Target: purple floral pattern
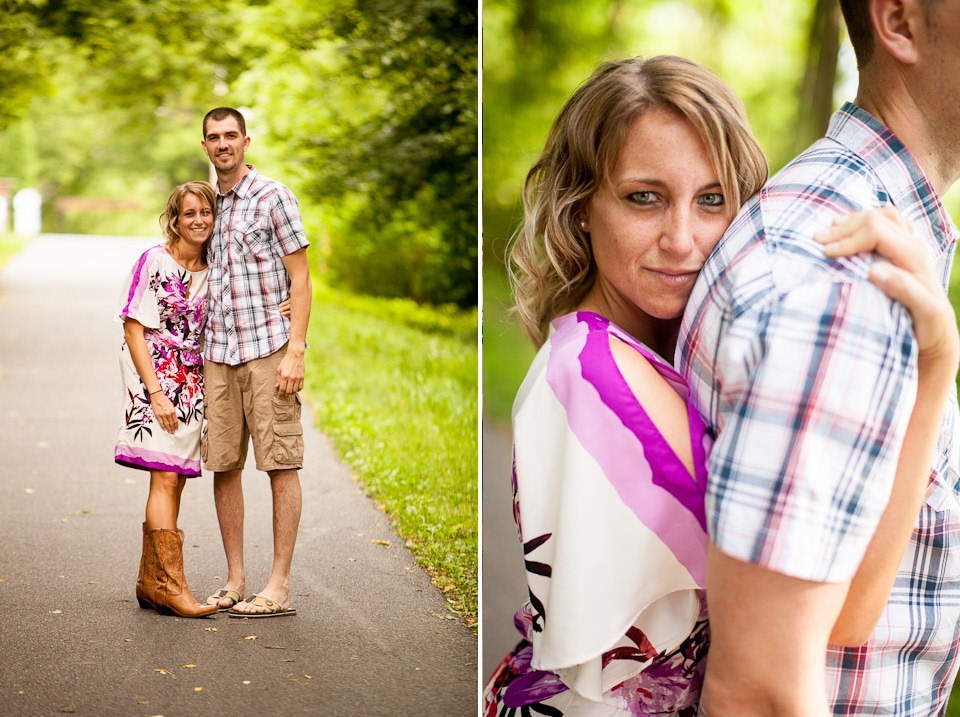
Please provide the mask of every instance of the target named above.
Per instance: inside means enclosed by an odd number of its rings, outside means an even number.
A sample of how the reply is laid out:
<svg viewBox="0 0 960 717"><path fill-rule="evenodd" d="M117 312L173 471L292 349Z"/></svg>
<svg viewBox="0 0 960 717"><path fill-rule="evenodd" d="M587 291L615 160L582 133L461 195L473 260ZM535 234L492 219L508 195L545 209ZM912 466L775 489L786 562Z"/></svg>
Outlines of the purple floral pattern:
<svg viewBox="0 0 960 717"><path fill-rule="evenodd" d="M147 252L135 268L121 304L120 314L140 321L145 327L144 336L161 389L174 406L180 424L175 435L164 433L156 423L148 391L135 369L126 344L122 347L121 360L126 399L123 425L120 430L115 457L117 462L133 468L171 470L190 476L199 475L199 439L203 416L202 342L206 317L206 271L190 272L180 266L162 248L158 247Z"/></svg>

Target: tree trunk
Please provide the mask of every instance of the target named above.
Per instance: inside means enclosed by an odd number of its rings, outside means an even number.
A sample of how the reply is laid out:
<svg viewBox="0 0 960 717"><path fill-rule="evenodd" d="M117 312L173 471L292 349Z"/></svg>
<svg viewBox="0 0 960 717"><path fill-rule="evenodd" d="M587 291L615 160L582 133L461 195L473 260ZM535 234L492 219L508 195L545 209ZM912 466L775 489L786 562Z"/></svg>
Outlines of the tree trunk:
<svg viewBox="0 0 960 717"><path fill-rule="evenodd" d="M841 23L839 9L835 0L817 0L811 20L805 70L799 93L799 104L795 140L795 153L801 152L814 141L824 135L833 109L833 94L837 72Z"/></svg>

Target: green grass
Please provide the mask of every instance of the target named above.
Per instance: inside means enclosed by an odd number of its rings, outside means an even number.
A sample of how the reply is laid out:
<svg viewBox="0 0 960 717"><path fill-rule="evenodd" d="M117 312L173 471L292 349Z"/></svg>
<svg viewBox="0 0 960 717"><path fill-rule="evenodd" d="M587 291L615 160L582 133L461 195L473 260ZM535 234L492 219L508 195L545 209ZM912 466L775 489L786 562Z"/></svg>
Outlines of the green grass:
<svg viewBox="0 0 960 717"><path fill-rule="evenodd" d="M12 234L0 234L0 269L23 248L29 240L20 236Z"/></svg>
<svg viewBox="0 0 960 717"><path fill-rule="evenodd" d="M500 422L509 422L514 397L536 353L532 344L521 331L515 319L507 313L511 300L508 280L502 266L485 269L483 280L483 407L485 416Z"/></svg>
<svg viewBox="0 0 960 717"><path fill-rule="evenodd" d="M361 297L332 289L316 280L308 342L306 392L317 413L319 427L328 435L367 493L382 506L416 557L450 604L471 628L477 625L478 551L478 390L477 313L448 308L426 309L408 301Z"/></svg>

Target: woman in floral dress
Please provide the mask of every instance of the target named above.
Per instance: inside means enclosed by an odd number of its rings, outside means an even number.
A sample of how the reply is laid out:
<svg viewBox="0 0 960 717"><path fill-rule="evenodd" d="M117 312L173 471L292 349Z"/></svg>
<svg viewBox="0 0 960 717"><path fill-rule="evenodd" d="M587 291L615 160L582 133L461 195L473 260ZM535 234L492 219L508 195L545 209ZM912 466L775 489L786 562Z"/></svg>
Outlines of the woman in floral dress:
<svg viewBox="0 0 960 717"><path fill-rule="evenodd" d="M712 438L690 400L686 383L671 364L682 314L699 271L740 207L765 181L768 168L737 97L713 75L688 60L666 56L605 63L569 99L552 126L543 152L528 174L524 194L525 220L509 248L518 319L539 351L519 390L513 409L513 510L523 546L529 598L513 619L521 639L492 674L484 693L484 717L625 717L697 714L709 643L705 587L707 544L704 498ZM907 223L887 210L846 219L825 237L829 257L875 250L891 260L902 284L894 285L873 274L869 278L913 312L919 346L950 339L955 374L958 342L955 316ZM912 498L890 503L872 544L881 555L855 577L839 622L875 621L890 591L906 538L897 531L902 518L916 515L930 467L910 463L895 478ZM944 410L947 385L919 390L915 410ZM933 440L908 432L904 442Z"/></svg>
<svg viewBox="0 0 960 717"><path fill-rule="evenodd" d="M143 526L143 548L136 590L139 606L183 617L203 617L217 612L217 606L202 605L190 595L183 573L182 533L177 526L181 494L188 478L200 476L200 436L203 419L202 343L207 309L207 279L206 248L215 221L216 193L207 182L192 182L176 187L160 220L165 242L144 252L135 263L121 294L118 314L125 327L120 362L125 398L124 414L115 449L115 462L150 473L150 486Z"/></svg>

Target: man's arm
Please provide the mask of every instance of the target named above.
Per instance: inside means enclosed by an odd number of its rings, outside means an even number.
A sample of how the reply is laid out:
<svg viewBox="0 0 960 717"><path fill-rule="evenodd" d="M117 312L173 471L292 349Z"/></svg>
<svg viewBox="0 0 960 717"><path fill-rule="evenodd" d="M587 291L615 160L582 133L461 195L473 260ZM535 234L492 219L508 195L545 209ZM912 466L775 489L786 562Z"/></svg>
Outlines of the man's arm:
<svg viewBox="0 0 960 717"><path fill-rule="evenodd" d="M889 499L897 458L914 398L916 355L907 314L865 281L841 282L814 280L788 287L765 312L745 315L722 336L717 377L723 388L720 429L710 459L706 517L715 548L709 553L707 591L713 641L707 669L706 708L707 715L829 715L825 683L826 646L850 586Z"/></svg>
<svg viewBox="0 0 960 717"><path fill-rule="evenodd" d="M304 355L306 344L306 336L312 301L312 287L305 247L283 257L282 261L290 279L290 336L285 355L278 368L276 388L281 396L291 395L298 392L303 388L305 371L304 366Z"/></svg>
<svg viewBox="0 0 960 717"><path fill-rule="evenodd" d="M709 717L826 717L829 713L825 691L825 657L829 635L845 598L849 583L819 583L791 577L723 555L712 543L708 551L707 588L711 635L711 645L702 701L704 713Z"/></svg>

